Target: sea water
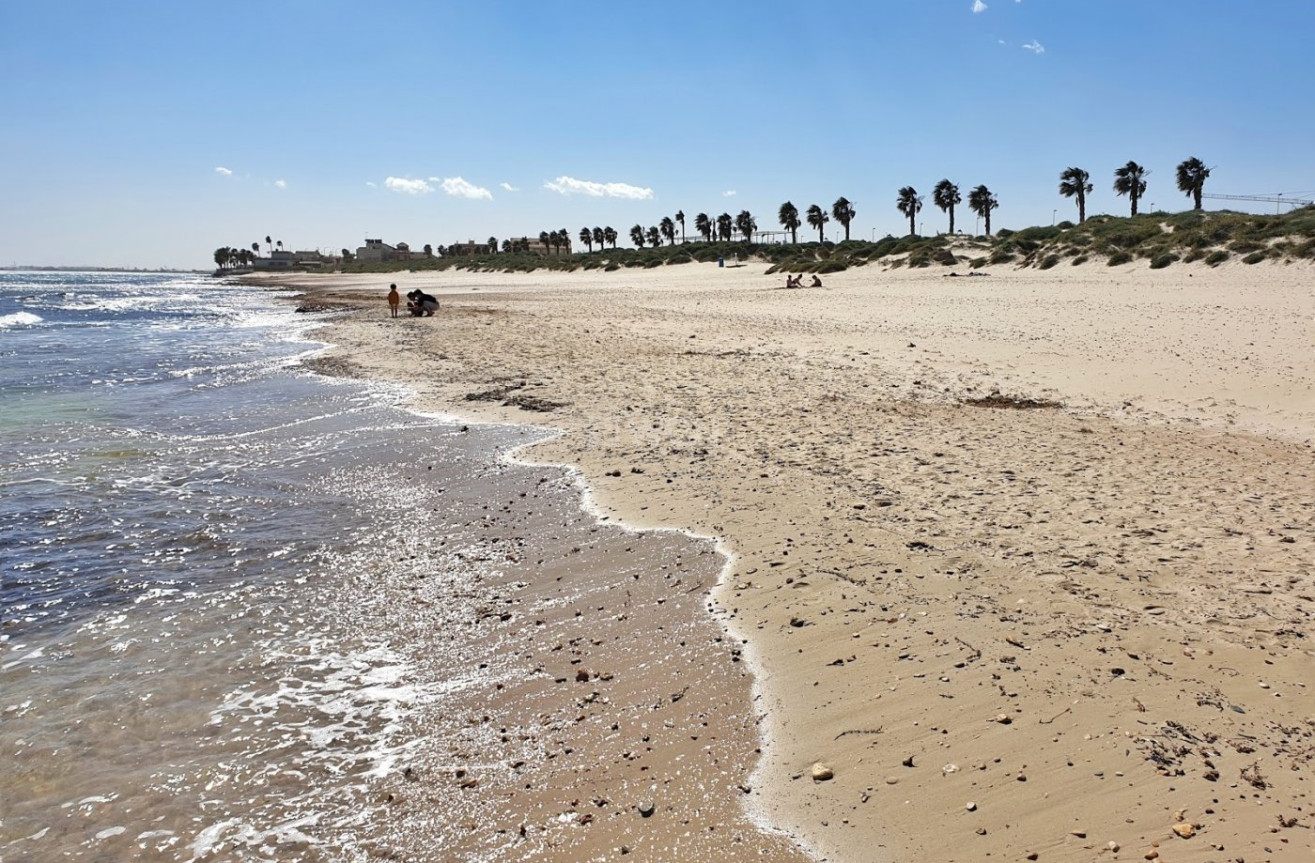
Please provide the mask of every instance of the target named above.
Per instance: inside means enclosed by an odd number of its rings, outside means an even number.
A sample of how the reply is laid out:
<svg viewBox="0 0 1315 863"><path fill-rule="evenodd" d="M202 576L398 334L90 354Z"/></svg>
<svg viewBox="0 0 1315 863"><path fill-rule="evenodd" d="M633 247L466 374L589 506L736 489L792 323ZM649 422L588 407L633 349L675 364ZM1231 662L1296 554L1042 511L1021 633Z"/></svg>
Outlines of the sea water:
<svg viewBox="0 0 1315 863"><path fill-rule="evenodd" d="M309 372L302 361L323 347L310 340L319 321L270 291L177 274L0 273L0 860L359 860L389 831L379 787L439 725L425 719L460 701L463 692L521 672L492 653L472 662L481 647L440 637L441 614L474 615L487 579L527 565L508 543L508 529L562 544L604 542L565 472L511 465L500 455L535 436L528 428L466 426L401 410L405 394L387 387L326 379ZM442 613L402 627L418 579ZM490 515L490 501L526 501L528 488L537 510ZM657 539L652 555L678 554L679 541Z"/></svg>

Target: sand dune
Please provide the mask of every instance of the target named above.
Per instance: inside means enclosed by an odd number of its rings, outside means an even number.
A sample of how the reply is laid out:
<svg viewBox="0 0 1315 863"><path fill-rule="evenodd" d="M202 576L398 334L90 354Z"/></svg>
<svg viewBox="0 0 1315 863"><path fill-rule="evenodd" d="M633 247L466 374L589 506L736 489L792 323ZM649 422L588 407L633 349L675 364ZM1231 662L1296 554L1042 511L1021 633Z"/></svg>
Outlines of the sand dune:
<svg viewBox="0 0 1315 863"><path fill-rule="evenodd" d="M1315 304L1310 267L1059 268L1043 272L1000 269L983 278L945 278L945 271L858 269L826 277L824 289L785 290L761 269L689 265L638 272L506 275L454 273L284 279L323 297L362 306L328 330L337 371L408 382L421 406L479 419L541 424L566 433L527 452L529 459L578 465L608 519L720 537L735 558L722 583L688 613L712 615L741 645L757 681L739 709L724 707L717 721L754 727L765 742L754 775L736 779L748 810L828 860L1132 859L1199 860L1308 859L1315 822L1307 783L1315 750L1311 612L1315 609ZM391 279L445 296L436 318L389 320L383 298ZM756 859L781 847L738 842L717 849L717 859ZM735 676L702 675L708 688L748 686Z"/></svg>

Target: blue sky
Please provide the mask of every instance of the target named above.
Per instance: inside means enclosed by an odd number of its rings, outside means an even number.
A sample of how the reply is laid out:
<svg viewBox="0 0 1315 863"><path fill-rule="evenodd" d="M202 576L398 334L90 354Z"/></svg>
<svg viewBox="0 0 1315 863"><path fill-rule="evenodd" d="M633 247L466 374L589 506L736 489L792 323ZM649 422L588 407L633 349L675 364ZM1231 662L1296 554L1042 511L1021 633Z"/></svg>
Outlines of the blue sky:
<svg viewBox="0 0 1315 863"><path fill-rule="evenodd" d="M1019 227L1076 217L1075 205L1055 192L1061 170L1074 164L1093 175L1088 213L1127 213L1127 201L1111 192L1112 170L1132 158L1151 170L1143 209L1185 210L1191 202L1173 187L1176 163L1195 155L1214 168L1206 193L1313 195L1311 82L1315 5L1309 0L895 0L671 4L480 2L259 2L0 0L0 264L208 267L219 245L246 246L269 235L291 248L355 248L367 236L419 246L609 224L621 234L684 210L692 233L694 216L749 209L762 229L774 228L780 203L829 205L842 194L856 204L855 238L908 231L894 204L898 188L910 184L927 197L921 231L945 230L946 216L931 205L930 189L946 176L966 191L984 182L1001 200L992 227ZM958 226L974 227L965 205Z"/></svg>

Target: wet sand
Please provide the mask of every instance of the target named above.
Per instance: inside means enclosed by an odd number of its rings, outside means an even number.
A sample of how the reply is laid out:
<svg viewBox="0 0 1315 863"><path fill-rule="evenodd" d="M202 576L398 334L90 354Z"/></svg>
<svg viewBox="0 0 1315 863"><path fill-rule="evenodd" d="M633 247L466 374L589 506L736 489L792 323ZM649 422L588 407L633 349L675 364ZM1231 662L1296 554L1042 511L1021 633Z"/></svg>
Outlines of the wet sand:
<svg viewBox="0 0 1315 863"><path fill-rule="evenodd" d="M575 702L581 749L617 767L542 774L505 803L507 820L577 819L571 844L535 846L536 859L605 859L642 846L645 859L789 859L803 851L834 860L1127 859L1206 860L1308 859L1313 842L1308 783L1315 740L1310 617L1315 604L1315 371L1311 269L1301 265L1152 270L1096 266L947 279L943 270L858 269L828 277L824 289L785 290L761 269L688 265L641 272L282 278L322 301L361 305L330 328L326 370L408 383L420 406L478 419L543 425L564 432L521 453L534 461L578 466L599 515L635 526L677 528L720 539L733 558L716 588L705 580L687 595L665 577L646 601L677 618L626 615L584 589L568 614L593 617L593 627L561 642L589 679L492 705L499 716L533 708L563 721ZM638 816L626 766L636 747L621 721L589 723L595 673L626 680L625 704L680 715L647 757L668 759L662 775L699 776L679 819ZM384 298L389 280L443 295L436 318L389 320ZM712 644L703 651L659 636L675 625L710 625ZM628 638L655 652L631 659L615 646ZM611 818L573 815L596 796ZM735 755L704 755L711 735ZM529 636L517 630L506 643L531 650ZM785 833L760 834L755 820Z"/></svg>

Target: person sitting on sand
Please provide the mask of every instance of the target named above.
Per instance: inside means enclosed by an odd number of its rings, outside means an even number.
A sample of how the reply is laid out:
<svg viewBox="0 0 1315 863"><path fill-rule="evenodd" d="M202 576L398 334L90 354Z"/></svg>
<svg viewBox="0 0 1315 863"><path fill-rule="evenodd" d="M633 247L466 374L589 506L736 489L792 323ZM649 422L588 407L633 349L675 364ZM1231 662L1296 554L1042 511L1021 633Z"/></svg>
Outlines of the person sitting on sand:
<svg viewBox="0 0 1315 863"><path fill-rule="evenodd" d="M822 287L822 283L820 279L817 275L814 275L810 283L810 287Z"/></svg>
<svg viewBox="0 0 1315 863"><path fill-rule="evenodd" d="M395 318L398 317L400 301L400 296L398 292L396 284L390 284L390 290L387 297L387 301L390 308L391 317Z"/></svg>
<svg viewBox="0 0 1315 863"><path fill-rule="evenodd" d="M416 315L432 316L440 307L439 302L436 298L417 289L415 292L417 296L417 305L419 309Z"/></svg>
<svg viewBox="0 0 1315 863"><path fill-rule="evenodd" d="M786 285L787 288L802 288L802 274L794 276L787 276Z"/></svg>

